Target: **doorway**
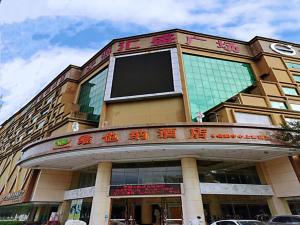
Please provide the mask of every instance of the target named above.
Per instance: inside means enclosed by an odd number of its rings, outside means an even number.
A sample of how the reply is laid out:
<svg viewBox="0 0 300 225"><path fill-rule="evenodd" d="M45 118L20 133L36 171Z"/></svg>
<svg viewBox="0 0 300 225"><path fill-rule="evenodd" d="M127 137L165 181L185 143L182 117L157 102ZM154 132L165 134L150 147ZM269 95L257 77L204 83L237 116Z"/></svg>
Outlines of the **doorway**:
<svg viewBox="0 0 300 225"><path fill-rule="evenodd" d="M110 224L113 225L178 225L182 224L182 212L181 201L180 197L174 197L172 198L128 198L112 199L111 213Z"/></svg>

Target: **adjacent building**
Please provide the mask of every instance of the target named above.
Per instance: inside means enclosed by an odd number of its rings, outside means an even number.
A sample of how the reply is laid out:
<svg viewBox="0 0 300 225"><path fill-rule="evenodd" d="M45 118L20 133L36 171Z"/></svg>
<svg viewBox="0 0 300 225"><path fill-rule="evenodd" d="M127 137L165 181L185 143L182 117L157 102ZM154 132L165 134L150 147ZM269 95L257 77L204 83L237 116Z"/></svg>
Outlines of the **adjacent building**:
<svg viewBox="0 0 300 225"><path fill-rule="evenodd" d="M255 219L280 214L300 214L300 148L282 143L276 139L283 123L300 120L300 45L262 37L256 37L246 42L176 29L113 40L81 67L71 65L63 71L36 96L3 124L0 129L0 220L18 220L36 224L43 224L50 220L59 220L62 224L68 219L80 219L91 225L120 224L158 225L163 224L187 224L199 216L208 223L218 219L227 218Z"/></svg>

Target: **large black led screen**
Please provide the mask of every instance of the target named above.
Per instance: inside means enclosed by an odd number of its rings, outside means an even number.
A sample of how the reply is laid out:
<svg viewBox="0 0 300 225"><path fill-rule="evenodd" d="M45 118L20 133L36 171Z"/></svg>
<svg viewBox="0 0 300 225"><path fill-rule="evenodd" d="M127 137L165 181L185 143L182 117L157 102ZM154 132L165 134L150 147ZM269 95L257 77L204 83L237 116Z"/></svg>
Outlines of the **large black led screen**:
<svg viewBox="0 0 300 225"><path fill-rule="evenodd" d="M112 88L111 93L111 98L123 97L139 95L151 94L167 92L173 92L174 90L172 70L171 57L170 51L163 51L160 52L145 54L122 57L116 58L113 76Z"/></svg>

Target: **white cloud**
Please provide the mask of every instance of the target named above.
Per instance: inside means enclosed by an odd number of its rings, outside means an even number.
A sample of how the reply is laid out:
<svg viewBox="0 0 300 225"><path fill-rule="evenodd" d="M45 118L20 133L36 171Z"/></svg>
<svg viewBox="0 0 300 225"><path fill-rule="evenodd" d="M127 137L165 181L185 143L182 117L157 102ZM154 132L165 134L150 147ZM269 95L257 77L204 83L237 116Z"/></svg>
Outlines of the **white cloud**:
<svg viewBox="0 0 300 225"><path fill-rule="evenodd" d="M289 0L288 4L285 0L250 0L246 1L242 0L154 0L114 0L110 1L104 0L65 0L30 0L30 5L27 0L19 0L13 1L7 0L3 0L0 9L0 22L7 23L21 22L27 19L36 19L42 16L67 16L75 18L88 18L100 21L108 21L121 23L131 23L154 29L161 29L172 26L174 27L191 26L206 26L209 30L213 30L232 37L246 39L251 39L253 34L265 35L271 37L275 37L280 33L291 30L300 26L300 17L298 16L300 9L300 5L299 0Z"/></svg>
<svg viewBox="0 0 300 225"><path fill-rule="evenodd" d="M83 49L53 48L53 49L38 52L28 59L16 58L12 61L2 64L0 68L0 90L2 88L6 90L3 98L4 104L0 112L0 124L7 119L28 102L41 90L55 77L70 64L79 65L79 66L90 58L95 52L89 49Z"/></svg>

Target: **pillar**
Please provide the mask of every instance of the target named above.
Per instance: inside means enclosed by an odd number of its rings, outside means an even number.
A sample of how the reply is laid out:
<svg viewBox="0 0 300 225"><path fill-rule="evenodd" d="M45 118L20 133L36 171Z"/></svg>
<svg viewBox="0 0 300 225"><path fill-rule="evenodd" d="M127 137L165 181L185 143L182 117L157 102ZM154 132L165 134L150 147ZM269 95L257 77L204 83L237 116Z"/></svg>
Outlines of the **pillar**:
<svg viewBox="0 0 300 225"><path fill-rule="evenodd" d="M210 215L211 217L220 218L222 214L221 206L219 201L218 196L214 195L210 195L208 199L209 201L209 207Z"/></svg>
<svg viewBox="0 0 300 225"><path fill-rule="evenodd" d="M198 218L196 217L200 215L202 223L205 224L205 220L204 213L202 198L200 190L200 185L197 167L197 163L195 158L182 158L181 161L183 181L183 191L184 193L182 197L182 201L183 219L185 225L188 225L191 220Z"/></svg>
<svg viewBox="0 0 300 225"><path fill-rule="evenodd" d="M289 164L288 158L283 157L281 158L275 159L271 161L262 162L256 165L257 171L260 178L261 183L270 185L273 188L274 196L268 198L267 202L272 216L279 215L291 215L291 211L287 202L284 198L280 198L278 195L278 189L281 193L286 187L282 187L287 180L285 179L287 178L291 180L296 180L296 178L292 179L294 174L292 174L290 169L291 165L287 165Z"/></svg>
<svg viewBox="0 0 300 225"><path fill-rule="evenodd" d="M142 199L141 212L142 220L142 224L152 224L152 205L148 198L144 198Z"/></svg>
<svg viewBox="0 0 300 225"><path fill-rule="evenodd" d="M112 163L110 162L103 162L98 164L97 174L96 178L95 187L95 193L93 198L91 211L89 225L107 225L109 221L110 201L109 195L109 191L111 176Z"/></svg>
<svg viewBox="0 0 300 225"><path fill-rule="evenodd" d="M271 212L272 216L281 215L290 215L292 214L290 210L289 206L286 200L281 198L276 197L272 197L268 199L268 205Z"/></svg>
<svg viewBox="0 0 300 225"><path fill-rule="evenodd" d="M58 209L58 213L59 219L60 224L65 224L66 220L67 221L69 213L71 202L72 201L63 201L60 205Z"/></svg>

